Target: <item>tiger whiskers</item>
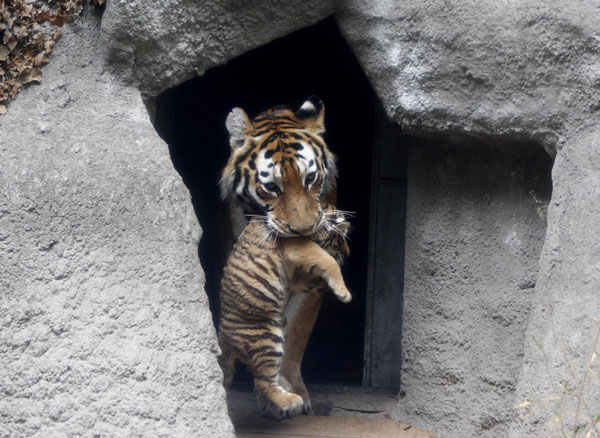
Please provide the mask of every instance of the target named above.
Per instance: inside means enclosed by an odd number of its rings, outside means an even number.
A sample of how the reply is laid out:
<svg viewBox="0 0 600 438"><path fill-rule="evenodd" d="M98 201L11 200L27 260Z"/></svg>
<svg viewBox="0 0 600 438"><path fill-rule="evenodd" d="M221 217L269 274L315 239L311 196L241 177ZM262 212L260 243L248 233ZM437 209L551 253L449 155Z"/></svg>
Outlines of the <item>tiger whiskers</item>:
<svg viewBox="0 0 600 438"><path fill-rule="evenodd" d="M333 223L329 222L325 222L324 225L324 229L322 229L327 235L327 237L332 236L330 235L336 234L341 236L348 240L350 240L349 238L346 230L341 230L338 226L338 224Z"/></svg>
<svg viewBox="0 0 600 438"><path fill-rule="evenodd" d="M255 244L261 247L266 244L270 245L274 244L277 238L276 230L271 223L270 219L266 216L262 215L246 215L252 217L251 222L260 225L257 229L252 232L258 237L253 240Z"/></svg>
<svg viewBox="0 0 600 438"><path fill-rule="evenodd" d="M353 212L341 210L325 211L322 223L319 227L319 231L324 231L328 237L333 234L337 234L349 240L348 235L347 228L342 230L339 226L343 223L347 222L349 217L354 217Z"/></svg>
<svg viewBox="0 0 600 438"><path fill-rule="evenodd" d="M264 241L265 237L265 232L266 234L270 233L269 228L270 228L268 216L262 215L244 214L248 222L238 238L239 241L247 232L259 236L252 240L260 244ZM257 229L251 229L252 226L257 224L260 225Z"/></svg>
<svg viewBox="0 0 600 438"><path fill-rule="evenodd" d="M340 217L345 219L347 218L351 218L355 217L356 212L352 211L340 210L333 210L331 211L326 211L324 212L325 216L338 217Z"/></svg>
<svg viewBox="0 0 600 438"><path fill-rule="evenodd" d="M238 237L238 240L242 238L244 236L248 229L250 225L250 222L248 222Z"/></svg>

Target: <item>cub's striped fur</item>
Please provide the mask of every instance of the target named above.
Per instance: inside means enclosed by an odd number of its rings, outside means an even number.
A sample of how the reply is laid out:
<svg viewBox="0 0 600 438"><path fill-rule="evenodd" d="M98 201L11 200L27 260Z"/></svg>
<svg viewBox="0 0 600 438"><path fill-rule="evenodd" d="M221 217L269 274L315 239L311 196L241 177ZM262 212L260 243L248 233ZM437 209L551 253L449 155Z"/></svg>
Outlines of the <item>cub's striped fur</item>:
<svg viewBox="0 0 600 438"><path fill-rule="evenodd" d="M218 359L224 373L225 386L229 385L233 374L235 359L242 361L254 375L255 387L262 400L263 413L277 418L296 415L303 411L303 398L280 385L280 369L284 351L284 329L285 323L283 311L289 297L289 290L301 293L330 288L342 302L351 301L351 296L344 283L337 259L342 261L349 252L344 236L344 231L349 224L333 211L337 218L329 215L320 230L308 237L292 237L280 238L269 233L263 221L257 218L252 219L234 247L224 271L221 290L221 318L219 330L219 342L222 352Z"/></svg>
<svg viewBox="0 0 600 438"><path fill-rule="evenodd" d="M302 410L307 413L312 412L309 396L300 373L302 357L321 302L324 280L341 299L350 300L334 256L341 260L348 252L343 229L348 227L342 215L333 210L326 213L322 207L335 204L337 172L334 157L323 140L324 126L324 106L319 98L312 96L296 112L280 107L269 110L250 120L241 108L234 108L228 116L226 125L230 134L231 155L221 177L221 193L229 208L234 240L241 235L227 262L222 282L219 337L223 353L220 360L228 384L232 362L236 357L247 363L254 375L263 414L277 418L296 415ZM247 218L252 218L242 234Z"/></svg>

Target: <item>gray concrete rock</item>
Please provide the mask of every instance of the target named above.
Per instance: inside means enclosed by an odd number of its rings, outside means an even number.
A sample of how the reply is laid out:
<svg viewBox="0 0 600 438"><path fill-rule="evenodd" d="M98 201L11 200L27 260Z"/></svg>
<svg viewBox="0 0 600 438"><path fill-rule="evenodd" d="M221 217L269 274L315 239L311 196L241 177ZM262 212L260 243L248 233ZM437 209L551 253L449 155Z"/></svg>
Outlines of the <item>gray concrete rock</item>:
<svg viewBox="0 0 600 438"><path fill-rule="evenodd" d="M409 157L404 302L402 341L403 357L401 383L403 395L393 412L394 418L424 427L447 437L507 437L516 399L515 392L523 358L525 332L534 300L538 263L546 227L545 207L550 197L552 159L537 145L502 146L452 144L442 140L428 141L414 139L411 143Z"/></svg>
<svg viewBox="0 0 600 438"><path fill-rule="evenodd" d="M144 437L234 437L233 429L227 415L221 372L214 357L218 349L206 297L202 291L203 277L196 250L200 232L187 191L170 160L168 148L153 129L138 90L117 81L106 69L106 51L101 39L99 20L89 13L66 29L44 74L43 83L24 90L0 121L0 370L0 437L65 437L69 436Z"/></svg>
<svg viewBox="0 0 600 438"><path fill-rule="evenodd" d="M394 415L445 436L559 437L558 412L567 431L591 427L590 418L600 413L600 385L592 375L582 387L585 365L593 353L599 313L599 285L600 134L596 127L600 106L599 5L591 0L578 2L529 0L518 2L440 0L391 2L349 0L335 5L338 23L382 101L389 116L415 136L443 138L438 147L429 142L414 142L409 173L408 256L404 330L404 396ZM139 94L147 98L255 47L325 17L334 9L333 2L262 0L256 2L171 0L167 1L109 0L102 22L88 14L66 29L40 84L24 91L0 120L0 350L0 436L233 436L214 355L217 349L196 252L199 230L186 190L171 164L167 147L155 134ZM535 141L557 158L552 173L553 192L544 233L526 174L518 172L518 150L530 147ZM488 149L499 166L483 167L473 161ZM455 145L478 146L466 153ZM501 151L497 145L509 145L514 152ZM571 390L562 397L561 383Z"/></svg>
<svg viewBox="0 0 600 438"><path fill-rule="evenodd" d="M535 303L525 341L525 358L517 390L517 415L510 433L511 438L563 436L563 431L572 437L578 427L580 436L593 436L599 432L598 416L600 412L600 382L598 378L600 347L599 339L600 333L600 220L600 130L595 129L569 132L567 141L557 156L553 170L553 188L552 201L548 210L548 228L540 263Z"/></svg>
<svg viewBox="0 0 600 438"><path fill-rule="evenodd" d="M244 2L233 0L206 1L186 0L152 1L144 0L114 0L109 3L101 26L106 35L113 67L133 80L145 96L151 97L196 75L201 75L209 68L224 63L238 55L265 44L292 31L315 23L333 12L333 0L263 0Z"/></svg>
<svg viewBox="0 0 600 438"><path fill-rule="evenodd" d="M541 142L548 148L554 148L566 126L597 116L600 78L598 26L599 4L592 0L574 3L563 0L548 2L533 0L515 2L444 0L390 2L351 0L340 5L336 15L339 25L383 102L387 113L407 130L419 134L435 132L465 137L487 134L497 137L523 137Z"/></svg>
<svg viewBox="0 0 600 438"><path fill-rule="evenodd" d="M592 356L599 312L598 295L600 280L597 265L599 247L597 215L600 159L597 125L600 96L600 7L596 1L573 2L528 0L520 2L413 0L405 2L351 1L340 4L336 14L339 25L379 95L389 116L414 135L439 137L464 143L485 143L491 138L507 142L536 141L557 158L552 175L554 193L548 209L548 221L529 325L523 337L511 338L523 345L525 357L516 387L494 401L491 397L478 408L471 401L475 396L467 383L461 386L469 391L452 393L443 380L435 382L435 370L446 368L459 378L473 372L482 378L491 373L498 377L508 371L512 384L518 365L501 362L504 367L486 368L484 337L467 358L455 355L466 347L449 348L436 335L418 351L413 340L404 338L407 378L411 384L404 399L399 401L399 413L410 415L406 420L449 436L483 436L484 424L506 423L511 402L516 402L509 434L513 437L539 437L562 436L559 413L570 435L578 425L589 431L591 418L600 412L599 382L589 378L582 392L574 390L581 387L586 361ZM420 316L442 324L429 329L439 333L454 326L434 312L450 298L428 302L426 297L417 298L409 291L422 283L431 292L436 284L425 271L419 279L419 266L411 267L409 260L407 268L414 270L404 310L406 317L403 330L408 334L418 331ZM407 226L425 231L442 230L443 220L437 207L417 209L417 222ZM443 247L440 253L432 253L432 260L447 260L449 250ZM486 410L492 420L482 423L480 433L474 427ZM508 328L517 334L522 330L523 317ZM426 181L413 181L408 184L421 193ZM417 179L424 162L419 157L412 175ZM445 349L433 364L428 349L438 350ZM579 419L575 421L579 392L585 396L579 407ZM468 254L454 261L460 267L471 258ZM454 237L443 232L437 236L441 243ZM567 383L570 393L562 397L561 384ZM513 355L515 350L502 341L499 345ZM463 333L469 326L465 324L451 333ZM420 381L410 375L420 367ZM458 426L448 432L443 428L453 422ZM528 239L532 252L540 245ZM490 327L481 326L482 335L489 334ZM438 245L433 241L417 251ZM464 203L455 195L459 211ZM457 432L463 423L469 431ZM462 301L465 313L470 300ZM430 390L437 384L438 392Z"/></svg>

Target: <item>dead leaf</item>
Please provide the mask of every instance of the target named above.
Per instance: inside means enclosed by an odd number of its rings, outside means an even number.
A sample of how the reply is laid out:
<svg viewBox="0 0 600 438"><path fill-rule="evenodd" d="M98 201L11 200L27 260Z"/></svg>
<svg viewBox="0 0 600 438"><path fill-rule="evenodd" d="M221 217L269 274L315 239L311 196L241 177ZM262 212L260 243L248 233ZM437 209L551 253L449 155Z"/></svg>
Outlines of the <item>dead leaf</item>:
<svg viewBox="0 0 600 438"><path fill-rule="evenodd" d="M56 29L73 20L81 11L83 0L0 0L0 102L13 100L24 84L41 81L42 77L41 67L50 61L48 55L53 51L56 40L61 37L61 33ZM106 0L89 0L96 6L104 4Z"/></svg>
<svg viewBox="0 0 600 438"><path fill-rule="evenodd" d="M45 52L40 52L39 54L35 56L34 61L34 66L36 67L40 67L45 64L49 62L49 59L45 56Z"/></svg>
<svg viewBox="0 0 600 438"><path fill-rule="evenodd" d="M13 51L15 48L17 44L17 39L13 36L12 35L6 44L11 51Z"/></svg>
<svg viewBox="0 0 600 438"><path fill-rule="evenodd" d="M7 113L7 109L5 105L0 105L0 115L2 115Z"/></svg>
<svg viewBox="0 0 600 438"><path fill-rule="evenodd" d="M35 81L40 82L42 78L42 72L40 68L34 68L25 75L22 80L22 83L25 84Z"/></svg>
<svg viewBox="0 0 600 438"><path fill-rule="evenodd" d="M24 26L14 26L13 31L14 35L19 39L24 39L25 37L29 36L30 33L28 29Z"/></svg>
<svg viewBox="0 0 600 438"><path fill-rule="evenodd" d="M46 11L41 11L35 15L35 20L39 22L49 22L51 18L51 15Z"/></svg>
<svg viewBox="0 0 600 438"><path fill-rule="evenodd" d="M5 61L8 57L11 52L11 50L6 46L2 45L1 47L0 45L0 61Z"/></svg>
<svg viewBox="0 0 600 438"><path fill-rule="evenodd" d="M3 41L5 44L10 40L14 38L13 34L12 34L11 30L8 29L3 32Z"/></svg>
<svg viewBox="0 0 600 438"><path fill-rule="evenodd" d="M65 17L58 15L50 17L50 21L51 23L59 27L62 27L65 23L67 20Z"/></svg>

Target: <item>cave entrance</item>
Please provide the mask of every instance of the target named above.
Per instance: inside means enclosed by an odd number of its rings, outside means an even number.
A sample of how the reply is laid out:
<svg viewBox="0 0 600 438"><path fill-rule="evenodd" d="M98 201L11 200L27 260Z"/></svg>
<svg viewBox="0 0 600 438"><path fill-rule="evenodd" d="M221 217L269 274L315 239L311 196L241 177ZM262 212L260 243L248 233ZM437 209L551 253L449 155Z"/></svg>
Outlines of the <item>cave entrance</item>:
<svg viewBox="0 0 600 438"><path fill-rule="evenodd" d="M285 104L297 109L311 93L320 96L326 108L326 142L337 156L340 176L338 182L338 208L355 212L350 238L351 256L342 269L354 300L349 304L342 304L331 294L325 294L323 304L303 360L303 377L308 384L344 384L398 388L400 375L400 341L404 254L404 228L406 189L406 153L396 129L387 122L375 94L351 50L340 33L332 17L313 26L300 30L241 56L196 78L164 92L157 99L155 127L169 145L173 162L191 193L193 204L203 231L198 253L207 279L205 287L216 324L220 272L222 268L214 255L219 251L217 210L219 203L217 181L229 155L228 135L225 126L226 115L235 106L242 107L252 117L271 106ZM376 287L378 302L372 299Z"/></svg>

